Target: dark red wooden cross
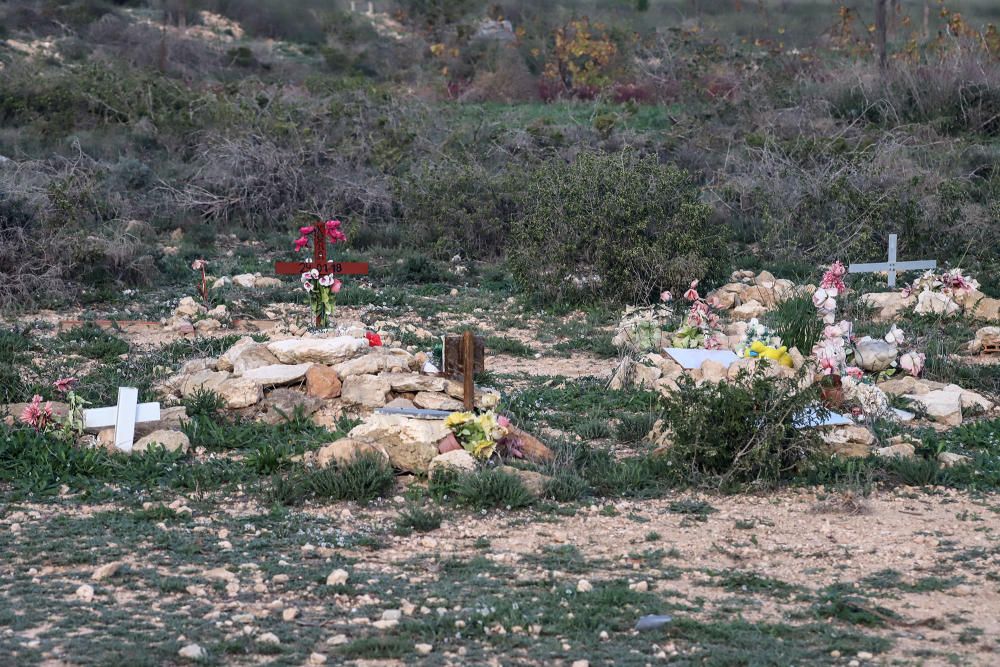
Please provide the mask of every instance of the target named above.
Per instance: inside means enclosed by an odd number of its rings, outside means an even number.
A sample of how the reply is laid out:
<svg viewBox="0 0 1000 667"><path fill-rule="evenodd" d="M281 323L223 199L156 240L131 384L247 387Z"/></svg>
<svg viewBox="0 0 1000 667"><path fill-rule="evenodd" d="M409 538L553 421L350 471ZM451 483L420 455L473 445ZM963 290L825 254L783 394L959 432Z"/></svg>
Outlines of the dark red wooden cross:
<svg viewBox="0 0 1000 667"><path fill-rule="evenodd" d="M312 231L313 251L313 262L275 262L275 270L278 275L300 275L315 268L322 275L334 274L339 275L367 275L369 271L369 265L365 262L335 262L327 259L327 252L325 226L323 222L317 222Z"/></svg>
<svg viewBox="0 0 1000 667"><path fill-rule="evenodd" d="M313 262L275 262L275 272L279 275L300 275L316 268L321 275L367 275L369 271L369 265L365 262L336 262L327 259L326 230L324 222L316 222L311 233L313 244ZM317 327L321 318L317 317Z"/></svg>

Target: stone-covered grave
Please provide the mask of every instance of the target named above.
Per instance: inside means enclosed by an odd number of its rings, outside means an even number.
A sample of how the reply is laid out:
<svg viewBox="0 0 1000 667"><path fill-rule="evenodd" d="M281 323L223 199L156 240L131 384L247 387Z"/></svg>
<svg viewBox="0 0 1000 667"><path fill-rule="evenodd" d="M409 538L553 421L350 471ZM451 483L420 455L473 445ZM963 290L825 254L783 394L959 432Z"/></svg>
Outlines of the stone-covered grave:
<svg viewBox="0 0 1000 667"><path fill-rule="evenodd" d="M820 380L817 363L808 350L787 349L787 366L761 358L739 357L727 364L707 357L696 367L686 368L671 354L677 335L667 325L673 311L665 304L627 308L619 323L613 342L622 354L611 374L608 388L617 389L633 386L669 395L678 390L678 381L685 375L697 383L731 381L741 373L762 366L766 376L796 379L804 389ZM972 418L987 416L997 411L997 405L991 398L952 383L938 382L897 372L896 361L901 350L886 340L867 337L853 342L857 362L867 381L847 380L846 396L862 404L869 416L926 425L939 430L953 428ZM717 339L718 350L736 351L759 318L790 297L815 294L817 285L795 285L791 281L776 279L770 272L735 271L729 282L706 296L720 316ZM979 321L1000 321L1000 299L988 297L977 289L951 295L929 290L917 291L912 289L860 294L858 300L873 311L875 321L906 325L900 318L910 309L917 314L946 317L963 316ZM913 456L913 436L897 436L882 447L862 416L854 423L818 427L835 456L866 456L872 453L888 456ZM995 354L987 363L1000 363L1000 326L981 326L966 347L971 355ZM661 447L669 447L670 437L659 423L648 435L648 440ZM917 414L890 408L891 396L904 398ZM965 457L943 452L939 459L946 466L960 462Z"/></svg>
<svg viewBox="0 0 1000 667"><path fill-rule="evenodd" d="M428 360L424 353L412 354L393 343L373 346L364 326L357 322L331 331L259 342L248 336L239 340L219 357L187 360L178 371L155 386L157 394L167 404L193 398L200 392L214 392L232 416L275 424L297 413L333 430L342 416L362 417L363 421L345 437L304 455L302 462L320 467L346 462L363 453L378 452L398 471L424 475L446 465L464 472L476 469L476 461L470 453L455 446L455 441L442 416L437 418L378 412L382 408L452 412L463 412L463 384L459 381L422 371ZM163 407L160 421L137 424L134 452L144 452L153 441L171 450L186 450L191 446L180 426L187 416L184 406ZM518 438L524 458L537 462L548 460L553 455L541 441L511 425L507 428ZM474 403L478 410L491 410L499 406L499 392L476 386ZM540 490L548 478L528 471L504 468L522 478L529 490ZM114 428L105 429L97 434L101 445L113 447Z"/></svg>

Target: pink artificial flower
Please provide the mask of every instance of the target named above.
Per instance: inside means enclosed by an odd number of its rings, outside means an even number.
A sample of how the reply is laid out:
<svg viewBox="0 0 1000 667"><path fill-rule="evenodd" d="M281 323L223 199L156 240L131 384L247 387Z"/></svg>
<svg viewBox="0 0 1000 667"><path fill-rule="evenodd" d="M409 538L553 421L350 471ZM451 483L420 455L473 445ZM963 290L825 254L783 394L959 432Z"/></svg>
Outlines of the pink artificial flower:
<svg viewBox="0 0 1000 667"><path fill-rule="evenodd" d="M339 229L342 223L338 220L328 220L325 224L327 230L329 231Z"/></svg>
<svg viewBox="0 0 1000 667"><path fill-rule="evenodd" d="M845 291L846 287L842 279L848 270L839 260L834 262L824 274L821 281L820 287L830 290L834 289L839 293Z"/></svg>
<svg viewBox="0 0 1000 667"><path fill-rule="evenodd" d="M342 287L342 283L339 279L335 279L331 285L330 289L334 294L339 293Z"/></svg>
<svg viewBox="0 0 1000 667"><path fill-rule="evenodd" d="M499 426L505 429L509 428L511 424L510 420L505 416L502 415L497 417L497 422Z"/></svg>
<svg viewBox="0 0 1000 667"><path fill-rule="evenodd" d="M708 323L709 327L714 329L718 327L719 323L719 316L713 312L708 315Z"/></svg>
<svg viewBox="0 0 1000 667"><path fill-rule="evenodd" d="M39 395L34 395L32 402L22 411L21 420L39 431L44 430L52 420L53 414L51 403L47 401L44 406L41 405L42 397Z"/></svg>
<svg viewBox="0 0 1000 667"><path fill-rule="evenodd" d="M314 287L312 282L307 280L308 281L303 281L303 287L305 291L310 292L312 291Z"/></svg>
<svg viewBox="0 0 1000 667"><path fill-rule="evenodd" d="M336 279L333 274L329 274L322 276L319 280L320 285L325 287L329 287L333 284Z"/></svg>
<svg viewBox="0 0 1000 667"><path fill-rule="evenodd" d="M901 368L912 376L916 377L920 375L925 365L926 357L925 353L909 352L900 357L899 362Z"/></svg>
<svg viewBox="0 0 1000 667"><path fill-rule="evenodd" d="M206 260L202 259L197 259L191 264L192 269L196 271L200 270L204 270L207 264Z"/></svg>
<svg viewBox="0 0 1000 667"><path fill-rule="evenodd" d="M826 356L824 356L819 359L821 368L823 372L823 374L828 375L834 374L836 367L835 360Z"/></svg>
<svg viewBox="0 0 1000 667"><path fill-rule="evenodd" d="M721 343L713 336L708 336L705 341L705 350L716 350L721 348Z"/></svg>
<svg viewBox="0 0 1000 667"><path fill-rule="evenodd" d="M72 387L78 380L73 377L68 377L59 379L52 384L59 392L64 393L68 392Z"/></svg>
<svg viewBox="0 0 1000 667"><path fill-rule="evenodd" d="M311 278L315 280L320 278L320 273L318 269L315 268L308 272Z"/></svg>
<svg viewBox="0 0 1000 667"><path fill-rule="evenodd" d="M690 301L695 301L699 299L699 295L696 289L699 281L697 279L692 281L688 290L684 293L684 298Z"/></svg>
<svg viewBox="0 0 1000 667"><path fill-rule="evenodd" d="M300 227L299 231L302 236L305 237L314 232L316 227L310 226L306 226L304 227Z"/></svg>
<svg viewBox="0 0 1000 667"><path fill-rule="evenodd" d="M660 300L664 302L668 302L672 300L673 297L671 292L668 289L660 293Z"/></svg>
<svg viewBox="0 0 1000 667"><path fill-rule="evenodd" d="M863 377L863 371L861 368L854 366L848 366L846 370L847 375L857 380L861 380Z"/></svg>
<svg viewBox="0 0 1000 667"><path fill-rule="evenodd" d="M688 324L695 327L700 327L704 323L704 319L701 314L694 310L692 310L689 314L687 318Z"/></svg>
<svg viewBox="0 0 1000 667"><path fill-rule="evenodd" d="M705 301L699 300L693 303L691 307L692 312L696 312L704 315L710 313L709 305Z"/></svg>
<svg viewBox="0 0 1000 667"><path fill-rule="evenodd" d="M297 252L301 251L304 247L308 246L309 240L307 236L303 236L294 241L294 250Z"/></svg>

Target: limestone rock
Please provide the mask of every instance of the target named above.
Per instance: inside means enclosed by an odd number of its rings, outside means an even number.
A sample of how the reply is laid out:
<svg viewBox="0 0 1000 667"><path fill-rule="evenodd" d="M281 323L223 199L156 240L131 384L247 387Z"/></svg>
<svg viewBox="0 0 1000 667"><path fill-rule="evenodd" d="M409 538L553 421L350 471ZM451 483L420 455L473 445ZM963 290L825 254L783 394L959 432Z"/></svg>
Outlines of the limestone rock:
<svg viewBox="0 0 1000 667"><path fill-rule="evenodd" d="M383 407L391 390L391 384L381 377L374 375L353 375L345 378L342 385L341 398L345 403L370 408Z"/></svg>
<svg viewBox="0 0 1000 667"><path fill-rule="evenodd" d="M969 343L969 351L973 353L978 353L982 351L984 346L989 345L993 346L1000 345L1000 326L988 326L977 329L974 340Z"/></svg>
<svg viewBox="0 0 1000 667"><path fill-rule="evenodd" d="M416 407L425 409L455 411L461 411L465 408L463 402L452 398L445 393L431 392L419 392L413 399L413 403Z"/></svg>
<svg viewBox="0 0 1000 667"><path fill-rule="evenodd" d="M384 373L382 377L390 382L392 390L398 392L445 392L447 388L447 381L444 377L419 374L415 373L394 373Z"/></svg>
<svg viewBox="0 0 1000 667"><path fill-rule="evenodd" d="M222 323L214 318L209 318L199 320L195 321L193 325L196 331L200 333L206 333L218 330L222 328Z"/></svg>
<svg viewBox="0 0 1000 667"><path fill-rule="evenodd" d="M159 421L151 422L137 422L135 428L135 435L140 438L155 431L162 430L166 430L179 431L183 422L188 419L188 415L184 406L175 406L161 409Z"/></svg>
<svg viewBox="0 0 1000 667"><path fill-rule="evenodd" d="M728 370L726 366L714 360L706 360L701 364L702 378L706 381L717 383L728 378Z"/></svg>
<svg viewBox="0 0 1000 667"><path fill-rule="evenodd" d="M359 456L367 454L377 454L384 457L389 462L388 452L380 444L367 442L347 437L323 446L315 453L315 462L317 467L324 468L332 464L343 465L351 462Z"/></svg>
<svg viewBox="0 0 1000 667"><path fill-rule="evenodd" d="M149 449L150 445L156 444L161 446L168 451L186 453L190 446L190 442L186 434L180 431L160 430L153 432L134 443L132 450L133 453L140 453L145 452Z"/></svg>
<svg viewBox="0 0 1000 667"><path fill-rule="evenodd" d="M310 362L332 365L337 364L357 356L369 348L368 340L361 338L357 338L350 336L339 336L331 338L290 339L272 342L267 345L268 350L277 357L281 363L294 364Z"/></svg>
<svg viewBox="0 0 1000 667"><path fill-rule="evenodd" d="M656 382L663 375L659 367L651 366L636 362L629 357L624 357L616 368L609 383L609 389L620 390L630 387L634 387L646 389L652 389L656 386Z"/></svg>
<svg viewBox="0 0 1000 667"><path fill-rule="evenodd" d="M938 454L937 460L943 468L949 468L958 465L965 465L971 462L971 458L970 457L948 452L942 452Z"/></svg>
<svg viewBox="0 0 1000 667"><path fill-rule="evenodd" d="M209 358L195 358L187 361L182 364L178 372L179 375L191 375L203 371L209 370L213 371L218 370L223 371L229 369L218 368L216 360Z"/></svg>
<svg viewBox="0 0 1000 667"><path fill-rule="evenodd" d="M223 399L227 408L232 409L239 409L249 407L258 403L263 399L263 387L258 383L245 377L230 377L217 386L215 390Z"/></svg>
<svg viewBox="0 0 1000 667"><path fill-rule="evenodd" d="M917 303L914 309L915 314L924 314L952 315L958 313L961 309L959 305L949 296L942 293L927 291L921 291L917 297Z"/></svg>
<svg viewBox="0 0 1000 667"><path fill-rule="evenodd" d="M195 301L192 297L183 297L174 311L174 315L178 317L191 319L207 310Z"/></svg>
<svg viewBox="0 0 1000 667"><path fill-rule="evenodd" d="M307 417L312 415L324 406L323 400L309 396L303 392L288 388L283 388L272 391L264 400L262 413L257 420L269 424L279 424L291 418L298 412Z"/></svg>
<svg viewBox="0 0 1000 667"><path fill-rule="evenodd" d="M474 400L476 408L487 409L493 409L499 404L500 394L492 390L487 390L480 387L475 387L475 396ZM462 400L464 396L464 387L463 382L447 379L446 393L454 399Z"/></svg>
<svg viewBox="0 0 1000 667"><path fill-rule="evenodd" d="M181 394L186 397L194 394L199 391L212 391L216 393L221 393L220 388L223 384L230 379L230 373L225 371L219 371L203 370L190 375L182 379L180 387Z"/></svg>
<svg viewBox="0 0 1000 667"><path fill-rule="evenodd" d="M889 321L895 319L904 310L914 305L918 298L914 295L904 296L901 292L864 293L859 299L862 304L877 311L874 319L881 321Z"/></svg>
<svg viewBox="0 0 1000 667"><path fill-rule="evenodd" d="M898 352L897 347L885 341L866 337L858 341L855 345L855 360L858 366L867 371L876 372L888 369L896 359Z"/></svg>
<svg viewBox="0 0 1000 667"><path fill-rule="evenodd" d="M256 281L256 276L251 273L237 275L232 277L232 283L244 289L253 289Z"/></svg>
<svg viewBox="0 0 1000 667"><path fill-rule="evenodd" d="M282 287L285 284L279 279L274 277L264 276L255 276L253 287L256 289L261 289Z"/></svg>
<svg viewBox="0 0 1000 667"><path fill-rule="evenodd" d="M265 387L281 386L300 382L304 380L308 371L313 366L312 362L292 365L280 364L259 367L247 370L241 376L256 382Z"/></svg>
<svg viewBox="0 0 1000 667"><path fill-rule="evenodd" d="M415 473L426 473L431 460L438 455L438 442L450 433L443 420L428 420L414 419L399 415L381 414L375 413L347 435L351 438L382 445L388 453L392 465L399 469Z"/></svg>
<svg viewBox="0 0 1000 667"><path fill-rule="evenodd" d="M519 440L520 445L520 449L523 454L525 459L537 463L542 463L550 461L554 459L554 452L539 439L533 435L512 425L509 428L510 433Z"/></svg>
<svg viewBox="0 0 1000 667"><path fill-rule="evenodd" d="M435 456L429 464L428 470L430 478L434 476L435 472L447 469L453 470L462 473L470 473L475 471L477 467L476 459L469 452L463 449L457 449Z"/></svg>
<svg viewBox="0 0 1000 667"><path fill-rule="evenodd" d="M951 426L959 426L962 422L962 396L960 392L941 389L921 394L911 394L903 396L915 403L922 405L931 419L936 422Z"/></svg>
<svg viewBox="0 0 1000 667"><path fill-rule="evenodd" d="M820 436L828 446L834 455L844 457L865 457L870 454L872 445L875 441L874 436L870 430L862 426L851 425L831 428L824 428L819 430Z"/></svg>
<svg viewBox="0 0 1000 667"><path fill-rule="evenodd" d="M386 403L386 407L412 409L416 408L415 404L411 400L401 397L397 397Z"/></svg>
<svg viewBox="0 0 1000 667"><path fill-rule="evenodd" d="M985 413L991 411L995 405L992 402L976 392L971 391L954 384L949 384L941 388L942 391L957 392L960 396L960 402L963 410L976 411Z"/></svg>
<svg viewBox="0 0 1000 667"><path fill-rule="evenodd" d="M912 443L903 441L886 447L876 448L875 453L880 456L891 458L913 458L915 455L915 449Z"/></svg>
<svg viewBox="0 0 1000 667"><path fill-rule="evenodd" d="M544 495L545 489L551 478L543 474L534 471L526 470L505 465L498 468L500 470L519 479L529 493L537 497Z"/></svg>
<svg viewBox="0 0 1000 667"><path fill-rule="evenodd" d="M975 303L972 312L973 316L979 319L987 321L1000 321L1000 299L984 297Z"/></svg>
<svg viewBox="0 0 1000 667"><path fill-rule="evenodd" d="M308 395L322 399L329 399L341 396L342 385L341 381L334 369L328 366L320 365L313 365L306 373L306 391Z"/></svg>
<svg viewBox="0 0 1000 667"><path fill-rule="evenodd" d="M222 370L228 370L237 375L241 375L249 370L279 364L279 360L268 350L265 344L255 342L252 338L244 337L222 355L217 362L217 369Z"/></svg>
<svg viewBox="0 0 1000 667"><path fill-rule="evenodd" d="M751 300L736 307L732 311L732 316L736 319L748 321L754 318L758 318L762 316L767 312L767 308L763 304L756 300Z"/></svg>
<svg viewBox="0 0 1000 667"><path fill-rule="evenodd" d="M197 644L187 644L178 651L178 655L182 658L194 661L202 661L207 657L207 653L204 648Z"/></svg>
<svg viewBox="0 0 1000 667"><path fill-rule="evenodd" d="M375 347L362 356L338 364L333 367L342 379L352 375L375 374L390 372L397 374L407 371L411 368L414 362L414 357L408 352L401 349L383 347ZM421 389L412 389L416 391Z"/></svg>

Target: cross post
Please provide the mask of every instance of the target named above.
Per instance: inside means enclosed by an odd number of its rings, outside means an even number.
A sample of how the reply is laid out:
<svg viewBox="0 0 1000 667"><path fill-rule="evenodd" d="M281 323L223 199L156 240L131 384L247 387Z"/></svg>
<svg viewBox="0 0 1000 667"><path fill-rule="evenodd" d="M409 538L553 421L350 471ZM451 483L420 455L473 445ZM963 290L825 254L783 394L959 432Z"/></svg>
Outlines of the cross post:
<svg viewBox="0 0 1000 667"><path fill-rule="evenodd" d="M848 269L849 273L872 273L886 271L888 275L888 287L896 287L897 271L922 270L935 269L937 265L936 260L923 260L904 262L897 262L897 234L890 234L888 248L888 263L866 263L850 264Z"/></svg>
<svg viewBox="0 0 1000 667"><path fill-rule="evenodd" d="M138 404L138 389L129 387L119 387L117 406L85 410L84 415L85 428L102 428L110 426L115 426L115 436L114 443L116 448L121 451L128 452L132 451L136 423L158 421L160 417L160 403L154 403Z"/></svg>
<svg viewBox="0 0 1000 667"><path fill-rule="evenodd" d="M334 262L327 259L326 232L325 223L317 222L314 226L311 233L313 238L313 262L275 262L275 272L279 275L300 275L314 269L318 270L321 275L367 275L369 271L369 263L361 262ZM321 326L321 317L317 315L316 326Z"/></svg>

